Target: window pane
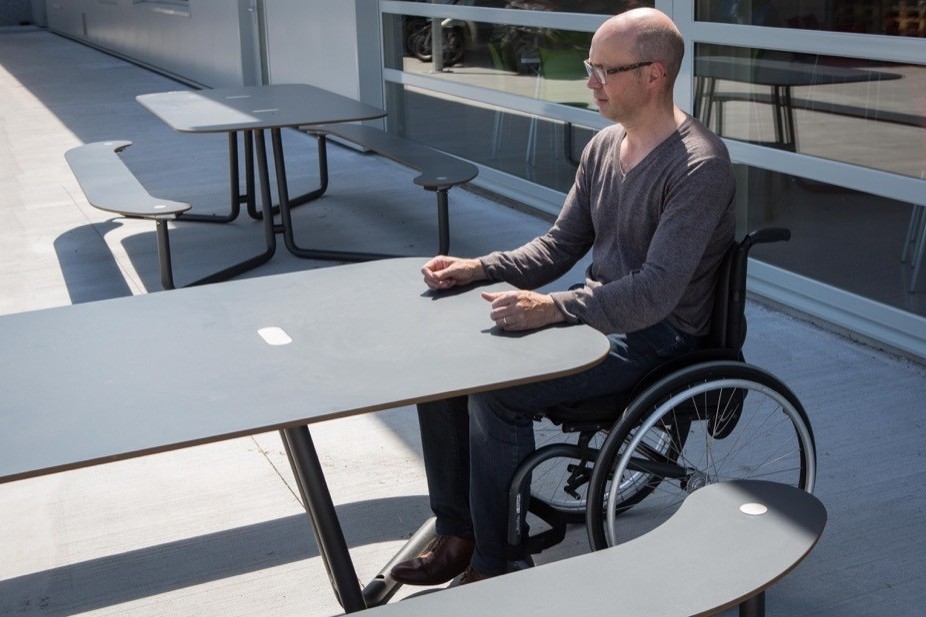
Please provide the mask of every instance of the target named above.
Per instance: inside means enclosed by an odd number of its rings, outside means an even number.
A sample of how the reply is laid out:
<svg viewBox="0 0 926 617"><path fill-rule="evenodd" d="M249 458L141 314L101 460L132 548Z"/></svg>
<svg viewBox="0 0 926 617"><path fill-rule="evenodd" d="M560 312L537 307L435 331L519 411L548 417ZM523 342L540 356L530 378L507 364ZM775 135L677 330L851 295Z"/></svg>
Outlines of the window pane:
<svg viewBox="0 0 926 617"><path fill-rule="evenodd" d="M431 1L437 4L455 4L478 7L499 8L595 14L616 14L630 8L645 6L654 7L654 0L639 1L635 0L436 0L418 0L422 1Z"/></svg>
<svg viewBox="0 0 926 617"><path fill-rule="evenodd" d="M385 67L437 77L449 81L487 88L558 103L587 108L593 101L585 84L587 77L582 61L587 58L592 33L506 25L455 21L443 29L443 71L436 71L432 54L431 20L412 16L403 16L401 30L404 43L398 50L398 44L385 51Z"/></svg>
<svg viewBox="0 0 926 617"><path fill-rule="evenodd" d="M696 4L696 20L773 27L916 37L926 37L926 4L917 0L837 0L830 2L784 2L772 0L698 0Z"/></svg>
<svg viewBox="0 0 926 617"><path fill-rule="evenodd" d="M387 83L390 109L403 109L401 114L390 114L391 129L419 142L565 193L573 183L578 157L594 131L568 123L549 120L415 88Z"/></svg>
<svg viewBox="0 0 926 617"><path fill-rule="evenodd" d="M750 255L764 262L905 311L926 316L926 294L909 294L912 266L909 254L901 261L914 213L923 207L862 193L844 188L738 164L738 222L741 228L738 235L761 226L780 226L792 229L792 239L787 243L755 246Z"/></svg>
<svg viewBox="0 0 926 617"><path fill-rule="evenodd" d="M717 45L697 44L695 64L695 113L715 131L725 137L920 178L926 170L926 112L921 94L926 91L926 66L915 65Z"/></svg>

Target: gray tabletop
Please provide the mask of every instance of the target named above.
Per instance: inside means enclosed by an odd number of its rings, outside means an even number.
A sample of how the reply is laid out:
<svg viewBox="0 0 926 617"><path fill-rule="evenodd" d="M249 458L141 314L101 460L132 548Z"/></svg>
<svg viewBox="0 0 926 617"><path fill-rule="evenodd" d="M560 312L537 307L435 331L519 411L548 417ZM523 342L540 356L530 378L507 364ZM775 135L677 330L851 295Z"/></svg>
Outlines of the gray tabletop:
<svg viewBox="0 0 926 617"><path fill-rule="evenodd" d="M271 85L188 91L176 91L139 95L136 100L178 132L229 132L357 121L378 118L387 115L384 110L326 90L305 84L276 84Z"/></svg>
<svg viewBox="0 0 926 617"><path fill-rule="evenodd" d="M149 453L512 384L573 372L598 362L607 352L607 338L586 326L557 327L518 336L499 332L488 317L489 307L476 290L435 295L427 290L418 272L425 259L405 258L321 269L57 308L0 317L0 482ZM292 340L289 344L271 345L282 332Z"/></svg>

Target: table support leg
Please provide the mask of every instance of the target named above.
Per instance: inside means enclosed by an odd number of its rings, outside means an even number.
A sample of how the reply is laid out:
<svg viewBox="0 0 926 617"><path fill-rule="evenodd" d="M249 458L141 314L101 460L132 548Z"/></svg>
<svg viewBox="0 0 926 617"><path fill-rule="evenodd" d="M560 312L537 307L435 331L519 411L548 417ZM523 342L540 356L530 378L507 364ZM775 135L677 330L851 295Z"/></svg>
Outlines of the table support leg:
<svg viewBox="0 0 926 617"><path fill-rule="evenodd" d="M322 196L327 190L329 181L326 139L324 135L318 134L317 140L319 187L299 196L288 198L288 206L291 208L308 203ZM254 220L262 220L263 214L257 211L251 197L248 201L248 213ZM253 177L247 187L247 197L253 194ZM275 204L272 208L273 215L280 214L280 206ZM245 152L253 152L252 147L246 141ZM279 133L281 129L272 129L270 130ZM285 178L285 167L281 171Z"/></svg>
<svg viewBox="0 0 926 617"><path fill-rule="evenodd" d="M235 132L228 133L228 146L230 189L230 210L228 215L210 215L185 213L179 216L184 221L196 222L227 223L236 220L240 212L240 204L243 198L239 193L239 175L237 137Z"/></svg>
<svg viewBox="0 0 926 617"><path fill-rule="evenodd" d="M264 228L264 232L266 248L264 252L234 265L185 285L189 287L224 281L251 270L269 261L275 253L276 245L275 232L269 208L270 200L269 179L261 183L262 194L261 198L263 210L268 214ZM174 289L175 285L173 277L171 252L170 248L168 224L167 219L157 219L156 224L156 229L158 252L162 287L166 290ZM266 179L268 174L265 158L262 168L262 177ZM216 221L217 217L206 216L197 220L205 220ZM237 207L233 213L237 217Z"/></svg>
<svg viewBox="0 0 926 617"><path fill-rule="evenodd" d="M367 261L392 257L388 255L358 252L351 252L303 248L296 245L294 237L291 213L291 203L289 197L280 129L275 128L271 130L271 138L277 182L278 195L280 203L280 213L285 246L294 255L304 258L341 261Z"/></svg>
<svg viewBox="0 0 926 617"><path fill-rule="evenodd" d="M283 441L306 508L321 555L337 598L346 612L355 612L367 608L343 534L311 436L306 426L281 430Z"/></svg>
<svg viewBox="0 0 926 617"><path fill-rule="evenodd" d="M316 134L319 181L319 188L289 200L289 206L292 207L304 204L316 199L324 194L328 188L329 180L327 154L327 142L326 135L322 134Z"/></svg>
<svg viewBox="0 0 926 617"><path fill-rule="evenodd" d="M194 286L224 281L249 271L269 261L274 255L276 248L276 238L270 209L271 197L270 193L269 176L266 161L266 153L259 144L258 154L264 154L258 161L260 168L261 205L266 217L264 223L265 251L253 257L189 284L186 286ZM259 143L263 142L261 134Z"/></svg>

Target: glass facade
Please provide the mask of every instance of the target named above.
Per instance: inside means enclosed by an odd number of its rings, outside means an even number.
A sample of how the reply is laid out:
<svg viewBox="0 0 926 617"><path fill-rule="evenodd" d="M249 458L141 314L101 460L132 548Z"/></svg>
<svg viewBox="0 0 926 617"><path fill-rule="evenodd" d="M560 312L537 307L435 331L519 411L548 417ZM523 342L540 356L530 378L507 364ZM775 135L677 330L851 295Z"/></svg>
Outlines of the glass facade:
<svg viewBox="0 0 926 617"><path fill-rule="evenodd" d="M849 293L920 316L926 316L926 293L908 293L912 269L901 258L913 215L918 206L800 177L764 170L753 166L737 165L738 183L738 234L763 226L786 227L792 231L792 239L785 245L757 245L750 254L756 259Z"/></svg>
<svg viewBox="0 0 926 617"><path fill-rule="evenodd" d="M413 16L393 16L393 27L403 33L401 46L394 44L385 52L385 67L432 80L447 82L448 86L464 86L581 110L592 124L599 118L586 84L587 76L582 61L587 58L592 33L588 32L518 25L450 20L443 24L442 59L436 70L432 52L431 33L432 20ZM392 127L405 135L452 153L557 191L567 192L572 182L578 156L593 133L592 129L579 123L518 109L486 104L474 99L462 99L442 93L440 83L428 88L386 83L390 108L403 110ZM523 6L531 3L509 3Z"/></svg>
<svg viewBox="0 0 926 617"><path fill-rule="evenodd" d="M698 43L695 48L695 113L721 136L918 178L926 168L926 119L923 108L926 91L926 67L913 65L842 57Z"/></svg>
<svg viewBox="0 0 926 617"><path fill-rule="evenodd" d="M926 37L926 4L921 0L837 0L817 1L741 0L698 0L696 4L696 19L703 21L784 28L895 36Z"/></svg>
<svg viewBox="0 0 926 617"><path fill-rule="evenodd" d="M387 83L388 96L391 104L399 103L402 107L401 121L396 121L393 127L405 136L475 162L564 193L568 191L574 179L577 162L583 148L594 133L592 129L570 123L488 106L441 95L427 90Z"/></svg>
<svg viewBox="0 0 926 617"><path fill-rule="evenodd" d="M786 287L790 274L843 294L835 310L876 314L875 305L926 318L926 271L913 286L914 265L925 260L926 210L926 40L926 0L807 0L784 2L767 0L547 1L460 1L430 2L427 12L412 9L425 3L393 2L384 4L410 8L383 13L387 102L390 112L390 129L478 163L491 171L562 194L571 186L578 156L595 131L606 125L593 105L581 60L587 57L591 35L603 19L633 6L655 6L673 14L691 48L679 81L680 104L729 142L738 173L740 234L762 225L789 226L794 238L786 245L757 248L753 257L781 271L779 287ZM434 58L431 27L441 28L440 58ZM434 15L437 3L456 7L453 15ZM855 176L871 178L870 183L839 179ZM922 332L916 336L926 342L926 321Z"/></svg>

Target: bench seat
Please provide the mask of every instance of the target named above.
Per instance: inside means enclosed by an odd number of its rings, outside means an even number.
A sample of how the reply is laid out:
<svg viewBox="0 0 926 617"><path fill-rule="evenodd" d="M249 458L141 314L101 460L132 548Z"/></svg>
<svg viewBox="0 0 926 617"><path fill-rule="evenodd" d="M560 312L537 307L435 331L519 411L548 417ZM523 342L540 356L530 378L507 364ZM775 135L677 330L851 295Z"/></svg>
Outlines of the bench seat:
<svg viewBox="0 0 926 617"><path fill-rule="evenodd" d="M331 125L314 125L305 129L311 133L315 134L321 139L328 135L334 136L372 151L420 172L413 182L426 190L436 192L437 196L439 239L439 252L446 255L449 251L449 231L448 190L454 186L470 181L478 175L478 168L473 164L432 148L392 134L374 127L355 124L333 124Z"/></svg>
<svg viewBox="0 0 926 617"><path fill-rule="evenodd" d="M681 617L713 615L738 605L741 617L764 616L764 591L798 565L816 544L826 523L826 510L813 495L789 485L762 481L740 480L709 485L692 493L670 519L649 533L624 544L436 593L428 593L371 609L377 617L399 616L406 617L470 617L506 617L517 615L561 617L576 614L585 617Z"/></svg>
<svg viewBox="0 0 926 617"><path fill-rule="evenodd" d="M155 221L161 280L164 289L174 289L167 221L173 220L191 208L191 204L153 197L141 184L119 156L119 152L133 144L129 140L112 140L85 144L69 150L65 154L65 158L78 182L89 204L99 209L126 217L148 219Z"/></svg>
<svg viewBox="0 0 926 617"><path fill-rule="evenodd" d="M161 283L164 289L174 289L174 283L169 240L168 221L178 219L193 206L187 203L163 199L150 195L119 156L119 152L133 144L129 140L111 140L85 144L69 150L65 153L65 158L85 195L89 204L99 209L126 217L154 220L155 224ZM269 246L264 252L232 266L188 284L188 286L199 285L221 281L246 271L269 260L273 253L273 247Z"/></svg>
<svg viewBox="0 0 926 617"><path fill-rule="evenodd" d="M171 220L191 208L191 204L158 198L150 195L117 154L132 144L132 141L104 141L86 144L67 151L65 157L90 205L102 210L133 218L143 218L155 220L164 219Z"/></svg>

